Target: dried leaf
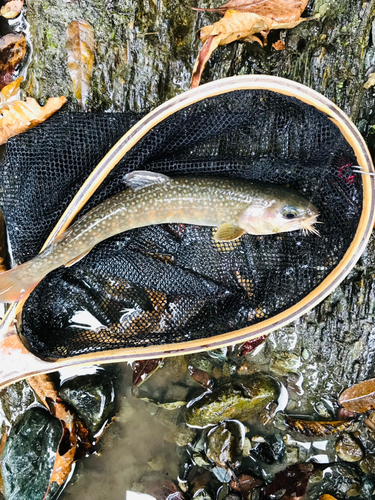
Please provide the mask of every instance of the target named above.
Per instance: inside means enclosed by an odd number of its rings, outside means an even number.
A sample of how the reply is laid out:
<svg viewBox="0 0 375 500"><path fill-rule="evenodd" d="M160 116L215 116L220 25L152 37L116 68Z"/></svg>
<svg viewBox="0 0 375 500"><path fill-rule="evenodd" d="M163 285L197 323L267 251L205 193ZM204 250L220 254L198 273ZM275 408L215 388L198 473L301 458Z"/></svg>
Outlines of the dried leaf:
<svg viewBox="0 0 375 500"><path fill-rule="evenodd" d="M20 33L10 33L0 38L0 90L12 82L12 76L16 68L23 59L26 53L27 45L26 39L24 35Z"/></svg>
<svg viewBox="0 0 375 500"><path fill-rule="evenodd" d="M339 408L338 413L338 418L341 420L351 420L353 419L361 413L356 412L352 412L347 410L344 408Z"/></svg>
<svg viewBox="0 0 375 500"><path fill-rule="evenodd" d="M209 389L213 386L213 382L208 373L204 371L191 366L189 366L189 371L193 379L205 389Z"/></svg>
<svg viewBox="0 0 375 500"><path fill-rule="evenodd" d="M66 48L68 55L68 67L73 83L74 93L80 105L85 109L87 98L89 93L94 62L95 50L95 46L94 31L91 25L87 21L81 20L71 22L67 29L67 35Z"/></svg>
<svg viewBox="0 0 375 500"><path fill-rule="evenodd" d="M296 26L307 19L299 19L294 21L282 22L275 21L269 17L259 15L254 13L231 10L227 10L223 18L212 25L201 28L200 35L201 40L204 44L193 69L191 84L191 88L195 88L199 85L202 73L207 62L214 51L218 46L228 44L234 41L240 41L257 42L262 45L261 39L253 35L260 33L265 38L271 29L285 29L292 28Z"/></svg>
<svg viewBox="0 0 375 500"><path fill-rule="evenodd" d="M22 9L24 2L23 0L11 0L1 7L0 11L0 15L8 19L12 19L18 16L20 13Z"/></svg>
<svg viewBox="0 0 375 500"><path fill-rule="evenodd" d="M293 498L293 500L298 500L302 498L305 493L307 485L309 479L315 471L314 464L310 463L298 464L289 466L284 470L276 474L272 483L263 488L262 488L260 497L262 500L268 498L277 498L281 500L289 500L289 498Z"/></svg>
<svg viewBox="0 0 375 500"><path fill-rule="evenodd" d="M375 379L371 379L355 385L347 389L340 395L339 400L339 404L343 406L346 410L363 413L367 411L375 408Z"/></svg>
<svg viewBox="0 0 375 500"><path fill-rule="evenodd" d="M372 420L368 419L364 419L366 420L364 422L366 426L370 431L375 432L375 424Z"/></svg>
<svg viewBox="0 0 375 500"><path fill-rule="evenodd" d="M234 491L238 491L247 495L251 490L264 484L264 481L244 473L233 479L230 484L231 487Z"/></svg>
<svg viewBox="0 0 375 500"><path fill-rule="evenodd" d="M280 51L285 50L286 46L284 41L280 40L279 40L272 45L273 46L275 50Z"/></svg>
<svg viewBox="0 0 375 500"><path fill-rule="evenodd" d="M0 93L0 125L0 144L4 144L9 138L19 134L43 122L59 109L66 101L66 97L49 98L45 106L39 106L35 99L27 97L25 102L16 100L18 97L19 87L23 77L21 77L16 80L2 89Z"/></svg>
<svg viewBox="0 0 375 500"><path fill-rule="evenodd" d="M76 455L78 442L78 430L84 440L84 434L82 431L82 424L78 423L76 417L68 410L63 402L58 395L57 391L51 378L47 375L32 376L27 381L46 407L54 416L60 420L63 429L63 433L58 449L52 474L49 482L49 486L54 482L61 486L65 481L71 470L72 465ZM48 495L49 487L46 493Z"/></svg>
<svg viewBox="0 0 375 500"><path fill-rule="evenodd" d="M183 499L183 495L173 482L171 480L160 477L154 478L153 477L145 479L146 487L146 493L159 500Z"/></svg>
<svg viewBox="0 0 375 500"><path fill-rule="evenodd" d="M263 343L266 339L268 335L264 335L251 340L250 340L246 342L240 347L240 351L239 356L243 356L252 352L257 347Z"/></svg>
<svg viewBox="0 0 375 500"><path fill-rule="evenodd" d="M7 435L8 434L4 433L1 439L0 444L0 495L2 495L4 494L3 485L3 481L1 473L1 465L2 461L1 459L3 452L3 451L7 437Z"/></svg>
<svg viewBox="0 0 375 500"><path fill-rule="evenodd" d="M307 436L326 436L339 433L344 431L351 427L354 422L350 420L330 421L309 421L291 418L287 416L286 423L291 429L295 431L303 434Z"/></svg>
<svg viewBox="0 0 375 500"><path fill-rule="evenodd" d="M324 494L319 497L319 500L336 500L336 498L329 494Z"/></svg>
<svg viewBox="0 0 375 500"><path fill-rule="evenodd" d="M238 0L229 0L228 2L217 8L208 9L200 8L194 8L192 10L217 12L224 15L226 11L231 9L242 12L249 12L254 13L260 16L265 16L279 22L283 21L286 22L298 20L307 6L308 0Z"/></svg>
<svg viewBox="0 0 375 500"><path fill-rule="evenodd" d="M159 368L163 366L163 362L164 358L156 358L158 359L153 359L138 361L135 362L133 366L133 387L140 386L144 382Z"/></svg>

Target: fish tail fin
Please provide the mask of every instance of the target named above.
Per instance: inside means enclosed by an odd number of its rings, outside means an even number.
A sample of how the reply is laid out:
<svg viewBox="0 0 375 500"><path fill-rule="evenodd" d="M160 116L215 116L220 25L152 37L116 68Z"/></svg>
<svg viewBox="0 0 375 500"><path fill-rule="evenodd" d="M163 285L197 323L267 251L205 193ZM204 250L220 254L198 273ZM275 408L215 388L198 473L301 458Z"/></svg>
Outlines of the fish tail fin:
<svg viewBox="0 0 375 500"><path fill-rule="evenodd" d="M32 265L32 261L27 262L17 266L10 270L0 273L0 302L10 303L17 301L32 291L42 278L40 277L35 278L35 274L30 272Z"/></svg>

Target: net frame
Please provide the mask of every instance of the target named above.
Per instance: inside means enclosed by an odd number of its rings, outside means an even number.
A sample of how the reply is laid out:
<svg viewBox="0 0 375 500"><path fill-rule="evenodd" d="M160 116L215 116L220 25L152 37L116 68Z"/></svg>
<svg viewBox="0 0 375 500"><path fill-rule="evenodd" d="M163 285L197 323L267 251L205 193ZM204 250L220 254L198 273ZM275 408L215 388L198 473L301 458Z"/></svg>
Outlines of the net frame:
<svg viewBox="0 0 375 500"><path fill-rule="evenodd" d="M359 164L365 172L373 172L374 168L366 145L358 130L342 110L319 93L301 84L281 78L262 75L248 75L228 78L213 82L184 93L163 104L147 115L126 133L101 161L79 190L44 244L43 249L66 229L114 167L150 130L174 113L199 101L211 97L238 90L266 90L293 97L323 112L338 128L353 149ZM370 237L375 217L373 178L364 174L362 178L363 190L363 209L354 239L340 262L321 284L296 304L277 315L245 328L205 339L198 339L176 344L165 344L161 346L126 348L80 355L62 360L53 359L54 364L44 365L43 372L55 370L61 366L116 362L184 354L222 347L261 336L283 326L309 311L326 297L347 275L360 257ZM21 313L25 300L13 306L1 328L0 335L8 328L15 316ZM34 372L25 367L24 372L29 374ZM2 373L0 368L0 388L2 383ZM1 336L0 338L0 361L1 359ZM39 362L38 373L42 369Z"/></svg>

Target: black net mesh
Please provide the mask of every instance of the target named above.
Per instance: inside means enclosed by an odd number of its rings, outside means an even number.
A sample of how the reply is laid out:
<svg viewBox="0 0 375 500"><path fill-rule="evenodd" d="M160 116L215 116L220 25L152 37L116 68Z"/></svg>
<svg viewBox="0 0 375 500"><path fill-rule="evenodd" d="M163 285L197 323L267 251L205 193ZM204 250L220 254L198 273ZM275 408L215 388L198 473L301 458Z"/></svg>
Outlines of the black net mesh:
<svg viewBox="0 0 375 500"><path fill-rule="evenodd" d="M125 189L123 178L126 172L141 169L174 175L235 177L289 185L307 196L319 208L321 237L294 232L268 236L245 235L232 243L215 243L212 238L213 228L174 224L148 227L123 233L99 244L82 260L70 268L60 268L49 274L36 288L26 302L22 315L22 333L31 348L42 356L61 357L110 349L177 342L209 337L245 327L271 317L295 304L320 284L342 258L354 236L361 212L362 190L360 176L352 177L350 165L356 163L354 153L337 128L325 115L298 100L268 91L235 91L204 100L174 114L150 131L114 169L83 210L87 211L110 196ZM133 114L68 114L60 113L42 125L10 141L2 165L2 183L1 206L6 220L13 256L18 264L36 255L61 214L93 167L117 140L138 118Z"/></svg>

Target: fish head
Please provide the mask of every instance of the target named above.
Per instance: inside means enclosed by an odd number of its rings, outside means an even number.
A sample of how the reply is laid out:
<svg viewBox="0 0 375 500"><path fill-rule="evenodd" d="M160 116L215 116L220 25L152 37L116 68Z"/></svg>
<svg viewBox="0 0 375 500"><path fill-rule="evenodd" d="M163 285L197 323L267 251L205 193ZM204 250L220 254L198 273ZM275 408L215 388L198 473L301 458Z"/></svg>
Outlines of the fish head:
<svg viewBox="0 0 375 500"><path fill-rule="evenodd" d="M262 235L279 233L300 230L305 234L312 232L319 235L319 233L313 224L319 223L317 220L319 213L316 207L307 199L297 192L287 188L276 188L269 191L269 195L259 199L255 203L251 203L247 209L241 214L238 225L249 234Z"/></svg>

